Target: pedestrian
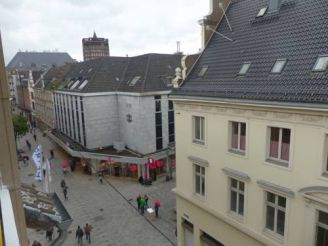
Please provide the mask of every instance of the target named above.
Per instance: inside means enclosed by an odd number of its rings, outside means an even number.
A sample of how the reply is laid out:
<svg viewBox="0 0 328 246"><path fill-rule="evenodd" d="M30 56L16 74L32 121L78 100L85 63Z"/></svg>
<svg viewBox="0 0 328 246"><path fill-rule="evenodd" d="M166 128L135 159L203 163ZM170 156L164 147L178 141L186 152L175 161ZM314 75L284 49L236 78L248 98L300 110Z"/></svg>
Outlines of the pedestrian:
<svg viewBox="0 0 328 246"><path fill-rule="evenodd" d="M79 225L76 231L76 237L78 240L78 244L82 245L83 237L84 234L82 229L81 229Z"/></svg>
<svg viewBox="0 0 328 246"><path fill-rule="evenodd" d="M66 186L66 183L64 179L62 179L60 184L62 189Z"/></svg>
<svg viewBox="0 0 328 246"><path fill-rule="evenodd" d="M145 193L144 197L145 203L145 207L148 208L148 201L149 199L147 195Z"/></svg>
<svg viewBox="0 0 328 246"><path fill-rule="evenodd" d="M67 191L68 187L65 185L64 189L63 187L63 192L65 200L69 199L68 198L67 195Z"/></svg>
<svg viewBox="0 0 328 246"><path fill-rule="evenodd" d="M29 141L27 140L26 139L26 144L29 150L30 152L31 150L31 145Z"/></svg>
<svg viewBox="0 0 328 246"><path fill-rule="evenodd" d="M43 177L45 177L46 173L46 164L44 160L45 160L43 155L42 160L42 165Z"/></svg>
<svg viewBox="0 0 328 246"><path fill-rule="evenodd" d="M102 172L99 172L98 175L99 180L102 185L103 182L103 177L101 176L103 176Z"/></svg>
<svg viewBox="0 0 328 246"><path fill-rule="evenodd" d="M144 215L145 205L146 205L145 200L146 199L142 198L140 199L140 203L141 215Z"/></svg>
<svg viewBox="0 0 328 246"><path fill-rule="evenodd" d="M140 203L141 195L139 194L136 199L138 207L138 211L140 211Z"/></svg>
<svg viewBox="0 0 328 246"><path fill-rule="evenodd" d="M155 210L155 213L157 218L158 218L158 214L160 205L160 201L158 198L155 202L155 208L154 206Z"/></svg>
<svg viewBox="0 0 328 246"><path fill-rule="evenodd" d="M51 228L47 230L46 233L46 239L50 241L52 241L53 229L54 228Z"/></svg>
<svg viewBox="0 0 328 246"><path fill-rule="evenodd" d="M37 138L36 134L34 133L33 137L35 142L36 142Z"/></svg>
<svg viewBox="0 0 328 246"><path fill-rule="evenodd" d="M84 228L84 232L86 236L86 241L88 241L90 245L91 241L91 234L92 226L87 223Z"/></svg>
<svg viewBox="0 0 328 246"><path fill-rule="evenodd" d="M54 150L52 149L51 148L50 153L51 159L54 159Z"/></svg>

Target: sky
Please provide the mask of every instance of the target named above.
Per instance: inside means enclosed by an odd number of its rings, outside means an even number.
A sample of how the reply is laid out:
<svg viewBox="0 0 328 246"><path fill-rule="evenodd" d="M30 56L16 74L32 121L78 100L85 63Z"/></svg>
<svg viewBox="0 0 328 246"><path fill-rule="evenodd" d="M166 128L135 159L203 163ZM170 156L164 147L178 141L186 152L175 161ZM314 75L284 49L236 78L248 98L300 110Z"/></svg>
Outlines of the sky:
<svg viewBox="0 0 328 246"><path fill-rule="evenodd" d="M109 38L110 55L117 56L133 56L148 53L174 53L177 49L176 41L180 41L181 51L188 55L197 52L201 45L199 20L209 13L209 0L87 0L0 0L0 28L4 50L5 61L6 65L18 51L54 51L67 52L78 61L82 61L82 38L91 37L95 30L97 37Z"/></svg>

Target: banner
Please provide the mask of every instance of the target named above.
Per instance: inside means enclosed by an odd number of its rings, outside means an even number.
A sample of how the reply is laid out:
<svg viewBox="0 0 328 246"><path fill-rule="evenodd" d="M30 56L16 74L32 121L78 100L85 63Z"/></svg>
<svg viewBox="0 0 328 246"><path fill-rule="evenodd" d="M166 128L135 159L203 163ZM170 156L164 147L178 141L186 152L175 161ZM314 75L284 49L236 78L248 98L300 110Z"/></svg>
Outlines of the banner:
<svg viewBox="0 0 328 246"><path fill-rule="evenodd" d="M41 145L38 145L34 152L32 156L33 161L34 161L36 167L35 178L37 180L41 181L43 180L42 165L42 149Z"/></svg>

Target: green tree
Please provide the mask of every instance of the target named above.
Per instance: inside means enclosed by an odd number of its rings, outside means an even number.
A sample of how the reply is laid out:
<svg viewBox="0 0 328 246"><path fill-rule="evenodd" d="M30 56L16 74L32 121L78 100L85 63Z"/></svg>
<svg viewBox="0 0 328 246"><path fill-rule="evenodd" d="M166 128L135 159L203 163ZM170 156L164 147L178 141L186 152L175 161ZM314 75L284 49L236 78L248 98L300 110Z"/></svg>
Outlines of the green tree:
<svg viewBox="0 0 328 246"><path fill-rule="evenodd" d="M18 115L14 115L13 118L13 123L14 129L15 139L17 142L17 138L24 135L28 132L28 123L26 118L22 116Z"/></svg>

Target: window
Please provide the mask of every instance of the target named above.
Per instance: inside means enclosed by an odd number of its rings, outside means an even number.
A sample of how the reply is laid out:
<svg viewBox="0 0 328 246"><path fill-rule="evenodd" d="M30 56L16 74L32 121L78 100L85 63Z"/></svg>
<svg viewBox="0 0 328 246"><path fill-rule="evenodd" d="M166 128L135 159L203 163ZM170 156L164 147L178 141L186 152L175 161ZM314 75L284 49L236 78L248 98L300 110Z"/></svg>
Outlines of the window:
<svg viewBox="0 0 328 246"><path fill-rule="evenodd" d="M193 141L194 143L203 144L205 143L205 139L204 135L205 131L205 127L204 122L205 124L205 118L200 116L193 116Z"/></svg>
<svg viewBox="0 0 328 246"><path fill-rule="evenodd" d="M136 76L129 82L129 86L133 86L138 82L141 77L142 76Z"/></svg>
<svg viewBox="0 0 328 246"><path fill-rule="evenodd" d="M195 193L200 195L205 196L205 167L204 167L194 164L195 174Z"/></svg>
<svg viewBox="0 0 328 246"><path fill-rule="evenodd" d="M316 246L324 246L328 245L328 213L322 212L323 211L318 211L318 215L316 229Z"/></svg>
<svg viewBox="0 0 328 246"><path fill-rule="evenodd" d="M238 74L241 75L245 75L249 69L251 64L250 62L245 62L242 66Z"/></svg>
<svg viewBox="0 0 328 246"><path fill-rule="evenodd" d="M256 17L260 17L264 16L265 12L266 14L267 8L268 7L265 7L261 9L260 10L257 15Z"/></svg>
<svg viewBox="0 0 328 246"><path fill-rule="evenodd" d="M230 178L230 211L231 211L241 216L245 215L244 214L244 196L245 186L244 182L242 182L232 178Z"/></svg>
<svg viewBox="0 0 328 246"><path fill-rule="evenodd" d="M208 234L204 232L202 232L202 234L200 238L203 243L202 245L205 246L224 246L224 245L214 238Z"/></svg>
<svg viewBox="0 0 328 246"><path fill-rule="evenodd" d="M246 138L246 123L238 122L231 122L231 144L230 148L238 152L245 152Z"/></svg>
<svg viewBox="0 0 328 246"><path fill-rule="evenodd" d="M327 69L328 63L328 55L323 55L325 56L319 56L317 60L313 69L313 71L325 71Z"/></svg>
<svg viewBox="0 0 328 246"><path fill-rule="evenodd" d="M156 150L164 149L163 148L163 144L162 127L162 120L161 103L161 96L156 96L154 97L155 101L155 118L156 136Z"/></svg>
<svg viewBox="0 0 328 246"><path fill-rule="evenodd" d="M80 90L82 89L87 85L88 81L89 80L84 80L82 84L77 88Z"/></svg>
<svg viewBox="0 0 328 246"><path fill-rule="evenodd" d="M193 240L193 224L190 222L184 219L182 221L182 226L184 235L183 240L184 238L184 246L190 246L194 245Z"/></svg>
<svg viewBox="0 0 328 246"><path fill-rule="evenodd" d="M289 159L290 140L291 130L289 129L284 128L270 127L270 134L269 155L269 159L276 160L280 162L288 163ZM286 166L288 165L284 164L282 165Z"/></svg>
<svg viewBox="0 0 328 246"><path fill-rule="evenodd" d="M198 75L198 77L204 77L208 69L208 66L202 66L202 67Z"/></svg>
<svg viewBox="0 0 328 246"><path fill-rule="evenodd" d="M266 221L265 228L272 232L279 235L284 236L285 226L286 203L286 198L272 193L270 192L266 192Z"/></svg>
<svg viewBox="0 0 328 246"><path fill-rule="evenodd" d="M70 90L76 89L75 88L80 82L80 80L78 80L71 86Z"/></svg>
<svg viewBox="0 0 328 246"><path fill-rule="evenodd" d="M271 71L271 73L278 74L280 74L285 66L287 62L287 60L285 59L278 59L274 65Z"/></svg>
<svg viewBox="0 0 328 246"><path fill-rule="evenodd" d="M175 141L174 122L174 114L173 101L169 100L168 103L168 128L169 132L168 130L169 138L169 143L171 143Z"/></svg>

